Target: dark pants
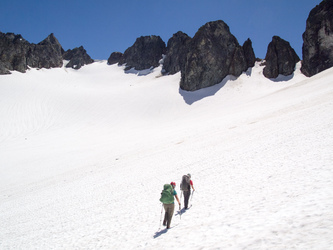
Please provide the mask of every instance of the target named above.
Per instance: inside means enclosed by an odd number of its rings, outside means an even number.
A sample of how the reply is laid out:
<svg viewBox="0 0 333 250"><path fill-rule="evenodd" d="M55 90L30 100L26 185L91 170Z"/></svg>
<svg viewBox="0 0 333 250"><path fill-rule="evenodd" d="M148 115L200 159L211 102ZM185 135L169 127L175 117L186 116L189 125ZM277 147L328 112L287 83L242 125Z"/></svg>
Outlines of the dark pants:
<svg viewBox="0 0 333 250"><path fill-rule="evenodd" d="M186 191L183 191L184 197L184 206L186 210L188 208L188 204L191 192L190 190Z"/></svg>
<svg viewBox="0 0 333 250"><path fill-rule="evenodd" d="M163 223L164 226L167 226L168 230L170 227L171 221L174 213L174 209L175 205L173 204L163 204L165 211L165 215Z"/></svg>

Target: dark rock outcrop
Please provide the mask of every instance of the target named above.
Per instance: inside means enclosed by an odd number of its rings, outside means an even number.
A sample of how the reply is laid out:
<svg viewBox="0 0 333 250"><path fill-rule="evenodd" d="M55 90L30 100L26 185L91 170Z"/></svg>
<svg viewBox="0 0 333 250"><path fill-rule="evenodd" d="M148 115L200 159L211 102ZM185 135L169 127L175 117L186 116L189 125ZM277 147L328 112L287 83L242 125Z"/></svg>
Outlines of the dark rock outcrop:
<svg viewBox="0 0 333 250"><path fill-rule="evenodd" d="M37 44L30 43L24 39L23 39L21 35L16 35L12 33L7 33L5 34L0 32L0 74L10 74L10 71L15 70L24 73L29 67L34 68L54 68L62 66L64 57L70 61L67 67L79 68L85 64L94 62L82 47L73 49L65 52L53 33L41 42Z"/></svg>
<svg viewBox="0 0 333 250"><path fill-rule="evenodd" d="M244 52L245 59L247 64L247 68L254 67L256 60L255 54L252 45L252 41L249 39L247 39L244 43L242 47Z"/></svg>
<svg viewBox="0 0 333 250"><path fill-rule="evenodd" d="M120 52L113 52L108 59L108 64L111 65L117 63L119 63L120 62L123 56L124 55Z"/></svg>
<svg viewBox="0 0 333 250"><path fill-rule="evenodd" d="M188 50L188 45L191 40L191 38L186 34L180 31L176 33L168 40L166 54L163 65L163 69L164 73L169 74L174 74L182 70L184 67Z"/></svg>
<svg viewBox="0 0 333 250"><path fill-rule="evenodd" d="M286 41L277 36L274 36L268 47L265 59L266 61L266 65L263 71L264 76L268 78L277 78L279 74L287 76L293 74L297 62L301 61L300 60L293 48L290 46L289 42Z"/></svg>
<svg viewBox="0 0 333 250"><path fill-rule="evenodd" d="M136 39L135 43L125 51L119 63L121 65L126 64L126 70L133 68L136 70L141 70L148 69L152 67L156 67L159 66L159 61L162 59L162 55L166 53L166 46L164 41L158 36L142 36Z"/></svg>
<svg viewBox="0 0 333 250"><path fill-rule="evenodd" d="M229 69L229 71L228 75L232 75L237 77L241 75L242 73L248 69L247 64L246 58L242 47L240 46L236 46L234 52Z"/></svg>
<svg viewBox="0 0 333 250"><path fill-rule="evenodd" d="M34 68L53 68L60 67L63 65L63 61L62 54L63 50L62 47L59 42L55 37L53 33L51 33L48 37L41 42L36 45L35 44L31 44L32 49L27 52L27 65Z"/></svg>
<svg viewBox="0 0 333 250"><path fill-rule="evenodd" d="M243 49L239 44L237 40L230 32L228 25L220 20L218 21L210 22L201 27L188 44L189 49L186 57L186 61L181 73L181 77L180 88L189 91L193 91L220 83L227 75L232 74L237 77L244 71L247 70L247 61Z"/></svg>
<svg viewBox="0 0 333 250"><path fill-rule="evenodd" d="M5 34L0 32L0 63L1 61L0 68L0 73L6 74L10 73L9 71L15 70L21 72L25 72L27 68L27 60L26 55L33 49L29 42L23 39L21 35L16 35L12 33L7 33Z"/></svg>
<svg viewBox="0 0 333 250"><path fill-rule="evenodd" d="M83 46L78 47L80 48L75 48L72 50L70 50L70 49L63 53L63 59L68 60L69 60L68 65L67 63L66 68L68 68L70 67L74 69L79 69L84 65L90 64L94 62L94 61L87 53Z"/></svg>
<svg viewBox="0 0 333 250"><path fill-rule="evenodd" d="M324 0L311 11L306 22L306 29L303 35L303 44L302 51L303 57L302 66L301 70L303 74L310 77L320 72L333 66L333 0Z"/></svg>
<svg viewBox="0 0 333 250"><path fill-rule="evenodd" d="M1 61L0 62L0 75L11 74L9 70L8 71L8 67L5 65L6 64Z"/></svg>
<svg viewBox="0 0 333 250"><path fill-rule="evenodd" d="M3 66L1 72L8 73L9 70L15 70L24 73L29 67L38 68L42 68L61 67L63 63L62 58L62 48L60 44L53 34L51 34L44 40L38 44L30 44L27 40L23 39L21 35L16 35L12 33L0 33L0 60Z"/></svg>

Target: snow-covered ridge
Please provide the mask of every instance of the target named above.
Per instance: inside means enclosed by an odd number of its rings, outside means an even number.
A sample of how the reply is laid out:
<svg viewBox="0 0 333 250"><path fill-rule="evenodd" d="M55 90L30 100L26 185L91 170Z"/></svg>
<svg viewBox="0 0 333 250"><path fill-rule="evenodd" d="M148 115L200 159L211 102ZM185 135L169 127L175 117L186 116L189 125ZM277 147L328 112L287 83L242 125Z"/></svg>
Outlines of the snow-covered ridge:
<svg viewBox="0 0 333 250"><path fill-rule="evenodd" d="M179 89L180 74L161 77L161 68L155 68L151 74L141 76L124 73L123 68L100 61L83 67L78 71L62 68L29 70L24 74L15 72L11 75L0 76L0 219L2 226L0 230L0 249L7 249L201 249L328 249L332 246L333 220L333 172L332 168L333 128L333 69L328 70L308 79L299 72L300 64L291 79L279 78L274 82L262 76L262 67L257 65L236 79L228 77L219 85L193 92L186 92ZM176 181L179 196L179 182L182 175L189 171L192 175L196 191L193 196L191 209L181 216L173 216L172 230L159 232L161 211L159 197L163 184Z"/></svg>

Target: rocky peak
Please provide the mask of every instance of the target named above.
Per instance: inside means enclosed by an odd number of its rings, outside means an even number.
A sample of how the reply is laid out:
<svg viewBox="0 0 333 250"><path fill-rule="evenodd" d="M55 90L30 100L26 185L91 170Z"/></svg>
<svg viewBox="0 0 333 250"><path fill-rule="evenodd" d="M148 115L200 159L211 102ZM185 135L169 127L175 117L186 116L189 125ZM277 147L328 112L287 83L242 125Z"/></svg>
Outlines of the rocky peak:
<svg viewBox="0 0 333 250"><path fill-rule="evenodd" d="M254 67L256 59L254 51L252 45L252 41L248 38L244 43L242 47L244 52L245 59L247 64L247 68L252 67Z"/></svg>
<svg viewBox="0 0 333 250"><path fill-rule="evenodd" d="M277 36L274 36L268 47L265 59L266 61L266 66L263 71L264 76L268 78L276 78L279 74L287 76L293 74L297 62L301 61L300 60L293 48L290 46L289 42L286 41Z"/></svg>
<svg viewBox="0 0 333 250"><path fill-rule="evenodd" d="M53 33L51 33L48 37L43 40L42 42L38 43L38 45L56 45L61 47L60 43L59 42L56 37L55 37Z"/></svg>
<svg viewBox="0 0 333 250"><path fill-rule="evenodd" d="M174 74L182 70L184 67L186 61L186 57L188 49L188 43L190 42L191 38L186 34L180 31L176 33L168 40L167 47L166 51L167 50L163 65L163 67L164 73L169 74Z"/></svg>
<svg viewBox="0 0 333 250"><path fill-rule="evenodd" d="M21 35L16 35L12 33L7 33L5 34L0 32L0 74L10 74L10 70L16 70L20 72L24 72L27 68L26 56L26 52L30 49L31 45L27 41L23 39Z"/></svg>
<svg viewBox="0 0 333 250"><path fill-rule="evenodd" d="M40 68L52 68L61 67L63 64L63 59L62 57L63 49L61 45L52 32L48 37L41 42L36 45L35 44L31 44L31 49L27 51L27 65L31 67Z"/></svg>
<svg viewBox="0 0 333 250"><path fill-rule="evenodd" d="M63 53L63 59L68 60L69 60L69 62L66 66L66 68L69 68L70 67L74 69L79 69L84 65L93 63L94 61L87 53L83 46L78 47L80 48L75 48L72 50L70 49Z"/></svg>
<svg viewBox="0 0 333 250"><path fill-rule="evenodd" d="M142 36L136 39L135 43L125 51L123 55L120 60L119 64L126 64L126 70L133 68L137 70L141 70L148 69L152 67L156 67L159 66L159 62L162 58L162 56L166 51L166 46L163 40L158 36L151 35L153 36Z"/></svg>
<svg viewBox="0 0 333 250"><path fill-rule="evenodd" d="M333 0L324 0L310 12L306 22L306 29L303 35L303 45L302 49L303 59L301 71L307 76L312 76L320 72L333 66Z"/></svg>
<svg viewBox="0 0 333 250"><path fill-rule="evenodd" d="M121 60L123 56L123 53L119 52L113 52L108 59L108 64L111 65L117 63L119 63Z"/></svg>
<svg viewBox="0 0 333 250"><path fill-rule="evenodd" d="M192 91L211 86L219 83L230 73L238 76L247 69L247 65L243 50L234 36L230 32L230 30L227 24L221 20L210 22L201 27L188 44L188 51L184 68L181 73L181 80L180 87L185 90Z"/></svg>

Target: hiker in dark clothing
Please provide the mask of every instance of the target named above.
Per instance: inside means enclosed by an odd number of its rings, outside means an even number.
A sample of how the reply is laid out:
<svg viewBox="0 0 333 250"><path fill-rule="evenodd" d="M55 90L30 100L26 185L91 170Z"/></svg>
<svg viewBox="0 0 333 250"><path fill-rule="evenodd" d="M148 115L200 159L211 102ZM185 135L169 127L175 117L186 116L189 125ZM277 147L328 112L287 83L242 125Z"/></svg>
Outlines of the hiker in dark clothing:
<svg viewBox="0 0 333 250"><path fill-rule="evenodd" d="M189 198L191 194L191 187L194 192L195 190L193 186L193 183L191 179L191 175L189 174L183 176L180 189L183 191L184 199L184 208L187 209L188 209L188 204Z"/></svg>
<svg viewBox="0 0 333 250"><path fill-rule="evenodd" d="M176 199L179 205L180 208L181 204L177 195L177 193L175 190L176 184L175 182L171 182L171 184L166 184L165 183L164 188L161 194L162 194L160 201L162 202L165 210L165 215L163 223L163 225L167 227L167 229L169 229L174 212L174 208L175 206L174 201L174 197L176 197Z"/></svg>

